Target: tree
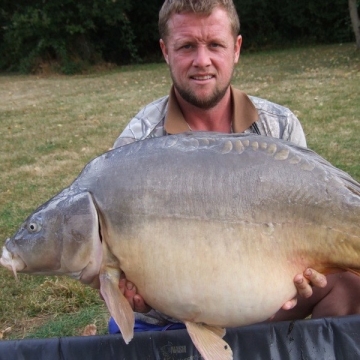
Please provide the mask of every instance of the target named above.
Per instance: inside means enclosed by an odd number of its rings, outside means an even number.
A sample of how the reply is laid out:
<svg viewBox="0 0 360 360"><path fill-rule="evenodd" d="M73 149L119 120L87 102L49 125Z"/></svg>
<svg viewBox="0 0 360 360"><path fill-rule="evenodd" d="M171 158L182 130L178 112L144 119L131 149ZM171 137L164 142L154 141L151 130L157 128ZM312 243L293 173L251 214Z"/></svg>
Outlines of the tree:
<svg viewBox="0 0 360 360"><path fill-rule="evenodd" d="M1 0L6 3L0 9L0 68L27 72L36 70L38 65L47 60L55 62L59 65L61 71L65 73L74 73L80 71L82 66L88 63L92 64L102 60L104 49L103 39L99 39L100 35L109 33L109 29L116 33L116 40L120 45L117 50L128 60L136 56L136 49L133 42L134 36L126 13L131 9L131 0L19 0L15 2L11 0Z"/></svg>
<svg viewBox="0 0 360 360"><path fill-rule="evenodd" d="M350 15L352 26L355 35L356 45L359 50L360 48L360 21L358 12L357 7L357 0L348 0Z"/></svg>

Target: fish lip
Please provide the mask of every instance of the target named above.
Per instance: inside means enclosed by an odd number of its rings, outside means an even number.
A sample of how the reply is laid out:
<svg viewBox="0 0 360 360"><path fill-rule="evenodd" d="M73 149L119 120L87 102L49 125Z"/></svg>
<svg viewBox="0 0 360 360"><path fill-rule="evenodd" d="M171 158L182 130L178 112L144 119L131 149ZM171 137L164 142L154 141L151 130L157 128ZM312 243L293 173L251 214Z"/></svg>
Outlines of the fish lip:
<svg viewBox="0 0 360 360"><path fill-rule="evenodd" d="M3 246L2 251L2 255L0 259L0 264L14 273L15 278L17 278L17 272L23 271L26 267L25 263L18 254L15 254L9 251L6 247L7 246Z"/></svg>

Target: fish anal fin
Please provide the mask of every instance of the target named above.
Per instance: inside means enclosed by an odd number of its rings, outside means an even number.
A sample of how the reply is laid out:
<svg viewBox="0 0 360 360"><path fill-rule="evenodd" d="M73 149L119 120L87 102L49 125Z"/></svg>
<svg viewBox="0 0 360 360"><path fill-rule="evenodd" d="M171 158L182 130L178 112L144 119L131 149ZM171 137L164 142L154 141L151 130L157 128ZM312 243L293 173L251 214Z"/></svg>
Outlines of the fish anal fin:
<svg viewBox="0 0 360 360"><path fill-rule="evenodd" d="M128 301L118 287L121 271L118 269L104 268L100 274L100 291L106 303L108 309L111 315L114 319L120 330L126 345L130 342L134 334L134 324L135 320L134 313Z"/></svg>
<svg viewBox="0 0 360 360"><path fill-rule="evenodd" d="M202 356L206 360L216 360L220 359L225 360L233 360L233 355L232 351L230 347L222 338L223 332L224 334L224 329L221 328L188 321L184 321L186 327L191 339L198 350Z"/></svg>
<svg viewBox="0 0 360 360"><path fill-rule="evenodd" d="M356 269L346 268L345 270L350 272L358 276L360 276L360 270L358 269L354 270Z"/></svg>
<svg viewBox="0 0 360 360"><path fill-rule="evenodd" d="M320 267L314 266L313 269L325 275L327 275L341 272L345 272L347 271L352 273L358 276L360 276L360 270L358 269L346 268L338 267L322 266Z"/></svg>
<svg viewBox="0 0 360 360"><path fill-rule="evenodd" d="M311 268L312 268L318 272L322 274L327 275L342 272L347 271L347 269L342 268L338 267L324 266L311 266Z"/></svg>

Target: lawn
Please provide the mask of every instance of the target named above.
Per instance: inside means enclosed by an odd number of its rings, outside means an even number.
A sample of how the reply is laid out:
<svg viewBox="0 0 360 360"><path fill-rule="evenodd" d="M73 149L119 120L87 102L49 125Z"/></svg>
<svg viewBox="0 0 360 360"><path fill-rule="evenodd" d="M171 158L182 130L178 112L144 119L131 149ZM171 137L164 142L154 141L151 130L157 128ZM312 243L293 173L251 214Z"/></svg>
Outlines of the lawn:
<svg viewBox="0 0 360 360"><path fill-rule="evenodd" d="M24 219L37 207L63 188L71 183L89 160L110 148L116 138L132 116L143 106L155 99L167 94L171 84L166 64L149 64L116 68L70 77L56 75L0 76L0 156L0 245L13 234ZM356 180L360 180L360 55L352 43L243 54L235 71L233 84L249 94L265 98L289 107L300 118L307 136L308 146L338 167L350 173ZM96 324L99 333L106 333L107 312L98 292L69 279L58 277L35 277L19 274L19 282L15 281L11 273L0 268L0 337L13 338L80 335L87 324Z"/></svg>

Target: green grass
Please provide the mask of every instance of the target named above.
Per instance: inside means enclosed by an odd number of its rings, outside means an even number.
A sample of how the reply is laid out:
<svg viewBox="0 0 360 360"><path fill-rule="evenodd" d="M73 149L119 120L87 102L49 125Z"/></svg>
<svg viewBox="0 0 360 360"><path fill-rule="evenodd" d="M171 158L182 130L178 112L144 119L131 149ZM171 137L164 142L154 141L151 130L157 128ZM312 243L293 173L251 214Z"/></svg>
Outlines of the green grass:
<svg viewBox="0 0 360 360"><path fill-rule="evenodd" d="M0 243L13 234L22 222L34 209L73 181L88 161L111 147L114 141L132 116L143 106L155 99L168 93L171 84L166 64L151 64L136 66L130 66L79 76L0 76ZM242 55L235 72L233 84L249 94L265 98L289 107L300 119L307 135L308 145L336 166L350 173L355 179L360 180L360 55L352 44L310 47L246 54ZM106 331L107 312L98 292L68 278L19 275L20 281L16 282L10 272L0 268L0 332L9 327L13 328L6 338L41 337L79 335L86 325L93 323L97 325L100 334Z"/></svg>
<svg viewBox="0 0 360 360"><path fill-rule="evenodd" d="M108 319L108 315L105 310L100 312L98 306L91 306L82 309L81 311L69 314L65 314L51 319L51 321L44 322L44 325L41 325L35 329L26 337L29 338L42 338L55 337L60 335L63 336L77 336L81 335L84 329L87 324L95 324L97 328L97 334L106 333L106 329L104 326Z"/></svg>

